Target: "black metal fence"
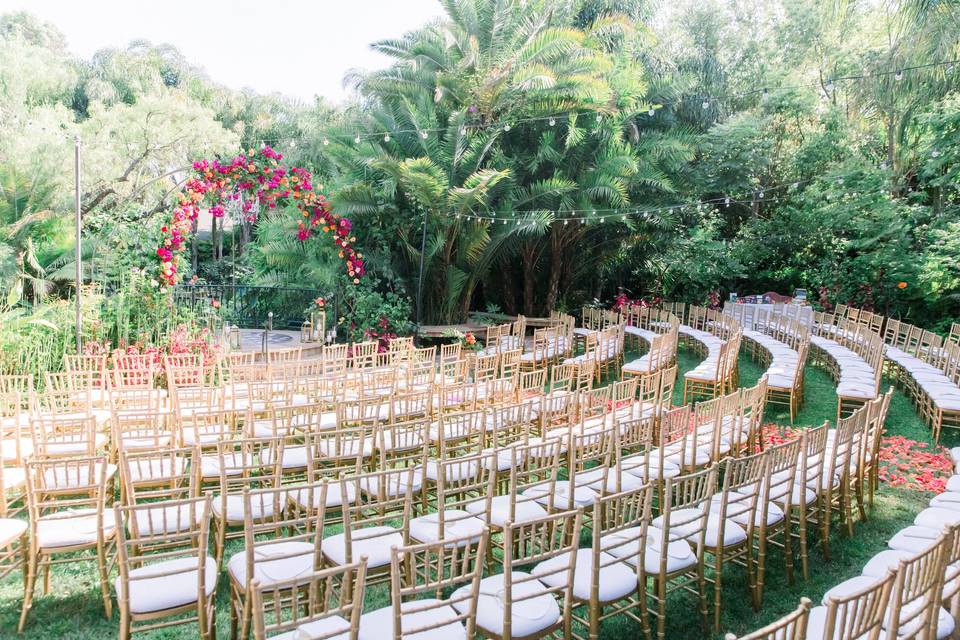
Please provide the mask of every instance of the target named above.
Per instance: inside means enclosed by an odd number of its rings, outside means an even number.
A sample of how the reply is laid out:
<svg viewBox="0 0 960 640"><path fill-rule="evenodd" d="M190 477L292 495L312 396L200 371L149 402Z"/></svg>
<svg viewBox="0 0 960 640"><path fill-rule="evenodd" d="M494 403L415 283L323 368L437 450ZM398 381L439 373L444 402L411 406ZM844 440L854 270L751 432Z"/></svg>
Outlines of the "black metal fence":
<svg viewBox="0 0 960 640"><path fill-rule="evenodd" d="M176 304L199 310L207 308L216 301L227 320L242 327L262 327L266 321L268 312L273 312L273 327L279 329L298 329L305 318L305 313L317 297L324 296L329 300L330 296L317 289L230 284L232 285L177 285L174 289L174 300Z"/></svg>

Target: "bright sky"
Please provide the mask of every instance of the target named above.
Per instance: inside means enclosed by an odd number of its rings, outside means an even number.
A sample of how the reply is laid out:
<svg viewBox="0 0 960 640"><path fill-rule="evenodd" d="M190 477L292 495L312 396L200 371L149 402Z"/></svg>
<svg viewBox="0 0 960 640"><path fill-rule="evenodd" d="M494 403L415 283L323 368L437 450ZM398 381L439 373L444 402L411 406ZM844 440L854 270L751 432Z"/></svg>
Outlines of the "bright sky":
<svg viewBox="0 0 960 640"><path fill-rule="evenodd" d="M443 14L438 0L222 0L216 3L193 0L140 1L136 0L0 0L0 13L15 10L27 10L47 22L53 23L65 34L72 52L86 59L103 47L123 47L132 40L141 39L175 45L191 63L203 67L213 80L234 88L250 87L261 93L277 92L307 100L318 94L336 103L349 95L342 85L343 75L350 69L373 69L385 67L388 59L368 49L371 42L399 36Z"/></svg>

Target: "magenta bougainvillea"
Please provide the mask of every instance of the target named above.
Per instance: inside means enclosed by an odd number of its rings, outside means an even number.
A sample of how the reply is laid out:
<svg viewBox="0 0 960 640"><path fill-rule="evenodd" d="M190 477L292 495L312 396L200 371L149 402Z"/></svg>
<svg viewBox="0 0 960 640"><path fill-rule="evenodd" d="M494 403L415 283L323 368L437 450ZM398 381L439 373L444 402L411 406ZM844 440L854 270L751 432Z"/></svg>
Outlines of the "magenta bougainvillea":
<svg viewBox="0 0 960 640"><path fill-rule="evenodd" d="M160 263L161 281L167 285L177 284L180 261L201 208L208 208L214 217L221 218L226 212L226 204L231 201L240 202L241 212L250 223L256 221L256 208L273 209L279 207L296 209L299 213L296 237L304 242L317 232L330 235L349 276L356 285L366 271L362 255L353 248L352 221L334 214L323 196L314 190L311 173L303 168L283 166L283 156L267 145L258 150L251 149L225 164L217 160L200 160L193 163L195 175L188 179L171 216L161 228L162 242L155 252Z"/></svg>

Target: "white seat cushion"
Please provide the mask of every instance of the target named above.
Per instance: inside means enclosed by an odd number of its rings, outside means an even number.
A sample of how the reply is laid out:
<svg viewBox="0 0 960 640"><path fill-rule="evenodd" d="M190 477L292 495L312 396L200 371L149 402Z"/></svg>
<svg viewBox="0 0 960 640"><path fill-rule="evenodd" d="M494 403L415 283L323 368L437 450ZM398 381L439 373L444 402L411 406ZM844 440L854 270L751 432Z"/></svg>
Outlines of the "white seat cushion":
<svg viewBox="0 0 960 640"><path fill-rule="evenodd" d="M130 609L132 613L146 613L166 610L196 602L198 598L198 558L177 558L148 565L130 571L129 595ZM207 597L212 594L217 584L218 570L215 559L208 556L205 560L205 579L204 590ZM115 579L115 590L120 593L121 577Z"/></svg>
<svg viewBox="0 0 960 640"><path fill-rule="evenodd" d="M948 526L954 526L960 523L960 510L956 510L932 507L930 507L921 511L914 519L914 524L918 526L927 527L935 529L942 529Z"/></svg>
<svg viewBox="0 0 960 640"><path fill-rule="evenodd" d="M403 638L413 640L427 640L433 638L442 638L446 640L467 640L466 629L458 619L458 612L451 606L435 599L420 599L401 603L401 630ZM394 637L394 622L392 606L387 606L362 615L360 620L358 638L362 640L383 640ZM418 629L430 628L437 624L442 625L425 631L417 632Z"/></svg>
<svg viewBox="0 0 960 640"><path fill-rule="evenodd" d="M812 608L808 617L806 640L822 640L826 637L827 625L827 606L818 606ZM840 624L841 619L839 615L834 624L834 631L831 637L834 640L867 640L868 636L864 635L859 638L842 638L843 630Z"/></svg>
<svg viewBox="0 0 960 640"><path fill-rule="evenodd" d="M226 495L226 521L232 523L239 523L244 521L244 512L243 495ZM274 500L251 500L251 515L253 520L257 521L274 515L275 505ZM222 496L217 496L213 499L212 506L213 513L217 518L224 519L224 506Z"/></svg>
<svg viewBox="0 0 960 640"><path fill-rule="evenodd" d="M185 458L177 457L152 458L144 460L131 460L129 466L129 479L135 482L147 481L157 479L164 479L174 475L182 475L187 463Z"/></svg>
<svg viewBox="0 0 960 640"><path fill-rule="evenodd" d="M880 579L875 576L860 575L841 582L830 589L823 595L822 602L825 606L828 604L831 597L837 598L849 596L853 594L858 593L876 584Z"/></svg>
<svg viewBox="0 0 960 640"><path fill-rule="evenodd" d="M597 495L597 491L587 486L577 486L573 488L572 500L570 499L571 489L569 482L559 481L551 487L549 482L532 486L524 490L521 495L527 498L535 499L539 504L549 506L552 498L554 509L569 510L588 507L592 505Z"/></svg>
<svg viewBox="0 0 960 640"><path fill-rule="evenodd" d="M193 525L200 522L203 516L202 509L193 508L194 522L190 522L191 505L187 504L172 506L164 506L163 502L158 502L155 507L147 509L138 509L135 513L137 532L140 536L164 533L168 534L187 531Z"/></svg>
<svg viewBox="0 0 960 640"><path fill-rule="evenodd" d="M380 495L380 484L381 478L386 478L383 494L388 498L395 498L403 495L408 489L408 473L391 473L384 476L363 476L359 482L361 491L369 496L376 497ZM413 493L418 491L422 488L423 471L420 467L413 471L412 484L409 488Z"/></svg>
<svg viewBox="0 0 960 640"><path fill-rule="evenodd" d="M694 509L679 509L671 513L671 529L670 534L672 538L689 538L692 542L696 542L695 538L698 534L700 520L692 521L693 517L700 512ZM722 543L724 547L738 544L746 540L746 532L742 526L729 518L725 519ZM721 520L717 512L711 511L707 519L707 528L705 538L706 547L716 548L720 540L720 526ZM651 526L661 529L664 521L663 516L659 516L651 522ZM677 520L683 521L692 520L684 524L675 524Z"/></svg>
<svg viewBox="0 0 960 640"><path fill-rule="evenodd" d="M327 484L325 503L325 507L338 507L344 504L343 494L346 494L346 504L353 504L356 500L356 491L353 483L346 483L332 482ZM288 494L290 500L303 507L316 509L320 506L321 492L318 488L310 489L305 487L291 489Z"/></svg>
<svg viewBox="0 0 960 640"><path fill-rule="evenodd" d="M520 497L516 497L514 523L538 518L547 515L547 510L534 500ZM505 495L492 498L490 518L491 524L502 528L510 518L510 501L514 496ZM465 509L472 514L481 514L485 506L485 501L481 500L467 504Z"/></svg>
<svg viewBox="0 0 960 640"><path fill-rule="evenodd" d="M615 562L615 557L605 553L600 553L599 590L598 597L601 602L612 602L636 592L638 587L636 570L621 562ZM589 547L576 551L573 593L576 599L587 602L591 597L591 588L593 573L593 551ZM560 587L569 582L569 575L566 569L569 563L569 553L565 553L537 564L532 571L545 584L552 587Z"/></svg>
<svg viewBox="0 0 960 640"><path fill-rule="evenodd" d="M543 586L534 581L515 582L528 578L529 574L521 572L513 572L514 583L513 587L512 624L511 634L515 637L531 636L558 623L561 618L561 611L554 597L549 594L534 595L541 592ZM477 605L477 627L492 635L502 636L506 601L503 573L482 579L480 586L480 594ZM471 591L469 585L455 591L451 599L463 597ZM453 604L461 612L466 611L469 602L465 599Z"/></svg>
<svg viewBox="0 0 960 640"><path fill-rule="evenodd" d="M863 568L862 575L880 578L884 577L888 571L897 569L901 560L905 560L913 558L916 554L903 550L888 549L880 552L871 558Z"/></svg>
<svg viewBox="0 0 960 640"><path fill-rule="evenodd" d="M921 526L911 525L901 530L888 540L888 547L895 550L901 550L913 553L919 553L926 550L936 542L940 535L940 529Z"/></svg>
<svg viewBox="0 0 960 640"><path fill-rule="evenodd" d="M636 542L638 542L639 528L635 527L601 537L601 546L608 554L622 559L631 566L635 566L637 558ZM670 574L696 566L697 558L692 549L690 543L683 539L669 541L667 548L666 573ZM653 575L660 575L660 561L662 549L662 537L663 533L660 529L650 526L647 530L647 540L644 555L644 562L647 573ZM609 547L619 539L625 541L623 545Z"/></svg>
<svg viewBox="0 0 960 640"><path fill-rule="evenodd" d="M484 521L464 510L449 509L444 511L443 531L441 536L438 513L432 513L412 519L409 526L410 537L419 542L436 542L443 539L471 536L470 540L479 540L485 527ZM461 544L466 544L468 540L464 540Z"/></svg>
<svg viewBox="0 0 960 640"><path fill-rule="evenodd" d="M254 548L254 579L265 585L294 578L311 573L314 568L314 545L303 541L287 541L261 545ZM247 572L246 551L242 551L233 555L227 563L227 571L240 585L246 585L248 580Z"/></svg>
<svg viewBox="0 0 960 640"><path fill-rule="evenodd" d="M96 543L98 538L98 530L97 513L94 508L58 512L42 517L37 521L36 533L38 546L45 549L60 547L90 544ZM106 509L103 513L103 535L106 540L115 533L114 512Z"/></svg>
<svg viewBox="0 0 960 640"><path fill-rule="evenodd" d="M270 636L270 640L308 640L312 638L324 638L328 640L350 640L350 622L340 616L334 615L300 625L294 630L277 635Z"/></svg>
<svg viewBox="0 0 960 640"><path fill-rule="evenodd" d="M21 520L9 518L0 518L0 547L5 546L23 535L27 528L27 523Z"/></svg>
<svg viewBox="0 0 960 640"><path fill-rule="evenodd" d="M390 550L392 546L402 547L404 543L402 534L392 527L386 526L377 526L359 529L353 533L352 542L352 560L357 561L363 555L368 556L368 568L374 568L388 565L390 561ZM325 557L337 565L343 565L347 563L345 534L341 533L322 539L322 552Z"/></svg>

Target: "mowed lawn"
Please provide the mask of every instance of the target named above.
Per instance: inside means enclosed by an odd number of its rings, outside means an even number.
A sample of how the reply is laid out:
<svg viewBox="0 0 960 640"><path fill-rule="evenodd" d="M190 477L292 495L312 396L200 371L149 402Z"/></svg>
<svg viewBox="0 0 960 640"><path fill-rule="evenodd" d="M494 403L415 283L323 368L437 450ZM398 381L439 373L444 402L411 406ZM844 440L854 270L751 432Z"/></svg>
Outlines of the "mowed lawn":
<svg viewBox="0 0 960 640"><path fill-rule="evenodd" d="M758 614L752 610L747 591L745 571L739 567L724 568L722 630L740 634L762 625L795 608L800 598L806 596L817 602L828 588L845 579L857 575L870 557L882 550L893 533L911 522L917 512L925 506L932 494L881 485L868 521L856 524L854 537L846 538L837 527L832 528L829 562L823 558L818 543L811 546L811 576L807 582L798 577L793 584L787 583L782 555L775 548L769 555L763 609ZM52 571L50 595L43 596L38 589L24 637L40 640L69 639L87 640L116 637L118 626L116 611L111 620L104 619L95 569L88 563L57 567ZM835 418L836 398L833 382L821 369L806 367L806 401L794 426L816 425ZM706 638L722 638L723 634L706 633L702 630L694 597L677 594L669 604L666 638L670 640L690 640ZM886 425L887 432L919 440L929 440L929 432L919 419L908 399L898 391L894 395ZM0 638L15 638L23 591L21 575L17 572L0 582ZM230 637L229 582L225 572L221 572L218 593L218 638ZM604 623L601 635L606 638L636 638L641 636L638 624L620 617ZM137 637L157 639L185 639L197 637L195 624L141 634ZM763 371L743 355L740 361L740 384L746 386L753 385ZM365 611L389 604L386 586L368 589ZM682 350L679 358L681 374L698 363L698 355ZM789 424L788 414L768 409L766 420ZM241 550L243 542L235 540L228 544L227 556ZM682 376L676 390L675 403L682 401Z"/></svg>

